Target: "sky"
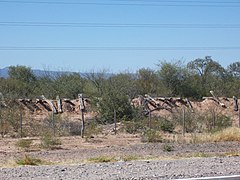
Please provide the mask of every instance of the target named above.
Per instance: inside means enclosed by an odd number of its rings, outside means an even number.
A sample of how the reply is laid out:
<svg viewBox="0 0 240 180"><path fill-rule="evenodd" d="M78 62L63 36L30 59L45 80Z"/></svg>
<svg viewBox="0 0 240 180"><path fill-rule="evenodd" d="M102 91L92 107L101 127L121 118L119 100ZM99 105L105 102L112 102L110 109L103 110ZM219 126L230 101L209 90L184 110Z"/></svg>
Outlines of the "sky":
<svg viewBox="0 0 240 180"><path fill-rule="evenodd" d="M153 0L58 0L20 0L14 1L12 0L0 1L0 69L12 65L24 65L34 69L74 71L79 72L98 71L105 70L116 73L126 71L134 72L141 68L146 68L157 69L160 62L173 62L180 60L186 63L195 59L210 56L224 67L226 67L231 63L240 61L240 1L235 0L198 0L194 1L190 0L169 1ZM76 27L76 23L99 23L101 27L87 27L83 25ZM147 23L147 27L126 27L126 24L135 25L138 24L142 25ZM64 27L57 26L53 27L50 23L65 23ZM102 27L103 24L118 24L113 27ZM46 23L43 26L27 24L25 23ZM194 26L199 24L204 26L200 28ZM221 47L213 50L212 47ZM171 26L184 26L175 28ZM217 25L217 27L211 28L209 27ZM117 27L124 24L124 27ZM66 23L74 23L69 25ZM89 48L88 50L82 48Z"/></svg>

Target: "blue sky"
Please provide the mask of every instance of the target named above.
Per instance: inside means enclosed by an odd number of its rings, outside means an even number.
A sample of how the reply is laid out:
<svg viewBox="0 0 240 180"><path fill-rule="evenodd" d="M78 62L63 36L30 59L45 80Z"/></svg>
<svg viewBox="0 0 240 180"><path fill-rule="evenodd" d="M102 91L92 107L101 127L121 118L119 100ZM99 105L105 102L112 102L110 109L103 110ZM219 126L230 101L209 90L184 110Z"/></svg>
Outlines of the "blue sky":
<svg viewBox="0 0 240 180"><path fill-rule="evenodd" d="M114 27L108 28L72 27L2 26L0 24L0 47L110 47L240 47L240 28L138 28L120 28ZM150 6L120 5L77 4L73 5L67 4L57 4L5 3L0 1L0 22L39 22L62 23L85 23L150 24L240 24L240 7L212 7L206 6L202 7L194 6ZM112 72L119 72L127 70L133 72L141 68L148 68L157 69L156 65L161 61L173 61L180 60L188 62L197 58L203 58L208 55L225 67L231 63L240 60L240 51L237 50L147 50L140 51L133 50L106 50L102 51L98 50L65 51L35 50L0 50L0 68L12 65L25 65L35 69L65 70L85 72L95 70L95 71L106 69ZM60 2L74 2L121 3L147 3L151 1L140 1L94 0L90 1L85 0L71 1L63 0ZM30 0L27 2L40 2L37 0ZM219 2L211 0L212 1L201 0L205 2ZM175 5L177 4L184 5L184 3L175 3L170 3ZM159 4L156 0L150 3Z"/></svg>

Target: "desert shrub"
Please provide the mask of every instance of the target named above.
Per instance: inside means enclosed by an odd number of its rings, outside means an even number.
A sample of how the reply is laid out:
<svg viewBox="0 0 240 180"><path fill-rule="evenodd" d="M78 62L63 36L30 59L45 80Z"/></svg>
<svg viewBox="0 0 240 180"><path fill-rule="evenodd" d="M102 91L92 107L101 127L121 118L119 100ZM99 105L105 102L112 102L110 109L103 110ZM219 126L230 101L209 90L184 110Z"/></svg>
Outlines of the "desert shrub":
<svg viewBox="0 0 240 180"><path fill-rule="evenodd" d="M141 158L135 155L126 155L122 157L122 160L125 161L135 161L140 159Z"/></svg>
<svg viewBox="0 0 240 180"><path fill-rule="evenodd" d="M231 120L230 117L228 117L224 115L218 115L216 120L215 123L215 128L214 126L215 131L217 131L230 127L232 123L231 124Z"/></svg>
<svg viewBox="0 0 240 180"><path fill-rule="evenodd" d="M2 137L3 137L8 133L10 133L8 132L12 129L11 128L10 124L6 121L2 119L1 118L0 125L0 132Z"/></svg>
<svg viewBox="0 0 240 180"><path fill-rule="evenodd" d="M185 128L186 132L191 133L191 132L195 132L198 128L198 119L195 113L194 114L189 111L186 110L185 113ZM172 113L172 118L171 116L172 121L173 121L178 125L183 126L183 111L178 111L180 112Z"/></svg>
<svg viewBox="0 0 240 180"><path fill-rule="evenodd" d="M41 137L41 147L47 149L54 149L58 147L60 144L61 146L61 142L59 138L55 137L50 133L47 133Z"/></svg>
<svg viewBox="0 0 240 180"><path fill-rule="evenodd" d="M114 162L116 161L116 159L112 157L104 156L100 156L98 157L93 157L88 159L89 162L97 163L101 163Z"/></svg>
<svg viewBox="0 0 240 180"><path fill-rule="evenodd" d="M163 151L168 152L174 151L173 150L173 146L169 144L165 143L163 146Z"/></svg>
<svg viewBox="0 0 240 180"><path fill-rule="evenodd" d="M88 122L88 125L87 123L85 127L85 131L84 133L85 137L89 138L95 136L93 135L97 135L101 133L102 133L102 129L97 123L92 121L93 122Z"/></svg>
<svg viewBox="0 0 240 180"><path fill-rule="evenodd" d="M216 110L212 109L210 109L210 110L206 115L205 113L205 118L203 122L204 123L204 127L206 127L205 131L210 132L215 132L226 128L231 126L231 118L226 116L222 114L217 113Z"/></svg>
<svg viewBox="0 0 240 180"><path fill-rule="evenodd" d="M8 108L4 108L0 107L0 130L2 137L3 137L10 132L17 132L19 127L19 120L18 107L17 109L13 109L17 107L15 105L14 107ZM8 105L11 106L13 105L11 101L7 102Z"/></svg>
<svg viewBox="0 0 240 180"><path fill-rule="evenodd" d="M27 155L26 154L23 158L15 160L17 161L15 162L19 165L31 165L35 166L43 164L43 161L40 159L36 159L38 158L31 157Z"/></svg>
<svg viewBox="0 0 240 180"><path fill-rule="evenodd" d="M172 133L174 129L174 125L173 122L170 121L166 119L164 119L160 121L160 129L165 132L169 132Z"/></svg>
<svg viewBox="0 0 240 180"><path fill-rule="evenodd" d="M163 139L160 133L158 133L160 132L152 129L147 129L149 130L145 130L142 135L141 141L144 142L162 142L163 140Z"/></svg>
<svg viewBox="0 0 240 180"><path fill-rule="evenodd" d="M210 109L208 112L204 112L196 111L193 113L191 111L187 110L185 112L185 129L187 133L200 132L215 132L228 127L231 126L231 121L230 117L217 113L218 112L214 109ZM172 115L171 119L177 124L181 126L183 125L183 113L181 110L180 112L174 113L172 113Z"/></svg>
<svg viewBox="0 0 240 180"><path fill-rule="evenodd" d="M143 118L143 119L136 121L138 120L126 121L124 123L124 128L126 132L131 134L138 133L145 131L148 128L152 129L152 130L168 132L172 133L175 127L174 123L171 121L165 118L152 118L150 122L149 119L150 118Z"/></svg>
<svg viewBox="0 0 240 180"><path fill-rule="evenodd" d="M69 135L73 136L77 135L81 135L81 123L79 120L78 122L74 121L70 121L66 120L67 121L63 121L61 124L62 128L66 133L67 131Z"/></svg>
<svg viewBox="0 0 240 180"><path fill-rule="evenodd" d="M32 140L30 139L23 139L19 140L16 144L16 146L21 148L25 150L26 151L28 151L32 144Z"/></svg>
<svg viewBox="0 0 240 180"><path fill-rule="evenodd" d="M124 129L127 133L132 134L138 133L145 128L144 122L142 121L124 121Z"/></svg>

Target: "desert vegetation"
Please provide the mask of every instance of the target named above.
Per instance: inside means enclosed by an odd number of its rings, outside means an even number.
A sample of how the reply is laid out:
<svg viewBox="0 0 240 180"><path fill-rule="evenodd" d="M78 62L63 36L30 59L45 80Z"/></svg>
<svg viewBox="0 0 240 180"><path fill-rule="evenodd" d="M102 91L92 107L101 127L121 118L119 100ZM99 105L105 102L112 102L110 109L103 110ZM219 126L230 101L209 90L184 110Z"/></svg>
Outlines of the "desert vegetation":
<svg viewBox="0 0 240 180"><path fill-rule="evenodd" d="M9 77L0 79L1 104L0 109L0 132L2 137L11 137L15 138L32 137L39 137L38 147L34 146L32 140L26 139L19 140L16 144L17 147L26 152L32 149L38 150L45 149L49 150L60 149L62 144L60 137L73 136L77 136L81 134L81 122L80 113L78 105L78 94L83 93L87 106L82 113L88 113L92 116L87 116L84 137L85 142L100 142L92 140L98 135L119 134L126 134L137 135L142 143L163 143L162 151L169 152L174 151L174 146L170 143L197 143L231 141L240 141L239 134L239 129L231 126L236 126L233 121L232 117L227 114L228 109L224 109L213 101L217 105L205 105L207 110L203 111L201 105L193 107L200 107L199 109L195 108L193 113L188 107L180 106L173 111L159 110L169 112L164 114L144 113L142 107L133 105L132 100L137 97L147 94L153 97L174 97L187 98L197 103L204 97L210 96L209 92L212 90L220 97L240 97L240 62L231 63L227 68L224 68L216 61L208 57L193 60L186 64L180 61L174 62L162 62L156 66L155 70L147 68L140 69L135 73L128 72L113 74L105 71L82 74L78 73L69 73L49 74L46 70L45 75L40 76L33 73L31 68L23 66L13 66L9 67ZM54 99L58 96L63 99L75 99L74 104L70 107L76 115L74 116L67 112L63 113L54 114L51 109L45 112L44 117L39 109L34 110L17 102L20 99L40 99L42 94L49 99ZM112 161L112 159L101 157L99 161ZM30 160L29 157L25 157L26 162ZM98 159L92 159L92 161L98 161ZM228 105L232 105L228 100Z"/></svg>

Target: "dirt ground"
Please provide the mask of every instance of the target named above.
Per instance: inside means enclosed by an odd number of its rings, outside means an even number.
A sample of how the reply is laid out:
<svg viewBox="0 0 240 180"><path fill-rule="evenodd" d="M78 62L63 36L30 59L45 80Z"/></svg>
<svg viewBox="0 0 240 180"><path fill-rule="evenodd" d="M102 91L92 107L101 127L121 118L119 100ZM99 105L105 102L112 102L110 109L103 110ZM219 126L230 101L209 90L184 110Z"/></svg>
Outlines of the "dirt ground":
<svg viewBox="0 0 240 180"><path fill-rule="evenodd" d="M173 159L197 157L234 156L240 156L240 147L238 142L222 142L214 143L192 144L181 144L175 143L173 144L169 143L166 145L171 146L170 152L165 150L166 143L142 143L139 135L118 134L116 135L109 135L105 136L103 135L88 139L81 138L80 136L60 137L62 144L54 149L47 149L39 148L40 140L39 138L32 138L34 144L28 149L22 149L16 146L16 143L21 139L6 138L0 140L0 167L17 167L16 160L22 158L26 155L43 160L48 164L55 165L61 165L89 163L91 158L106 157L112 157L117 161L122 161L135 159L136 160L152 160Z"/></svg>

